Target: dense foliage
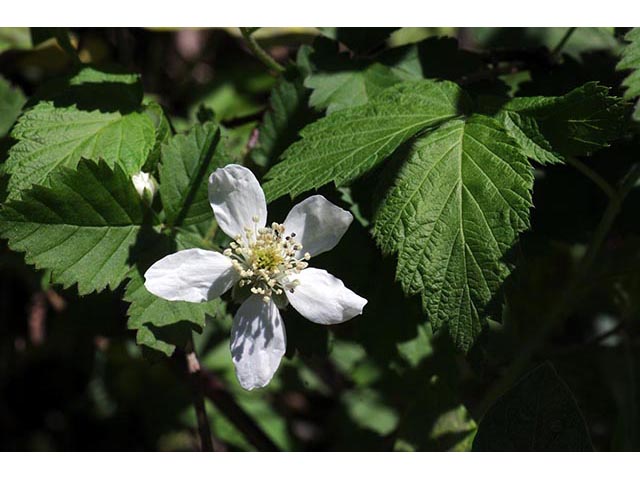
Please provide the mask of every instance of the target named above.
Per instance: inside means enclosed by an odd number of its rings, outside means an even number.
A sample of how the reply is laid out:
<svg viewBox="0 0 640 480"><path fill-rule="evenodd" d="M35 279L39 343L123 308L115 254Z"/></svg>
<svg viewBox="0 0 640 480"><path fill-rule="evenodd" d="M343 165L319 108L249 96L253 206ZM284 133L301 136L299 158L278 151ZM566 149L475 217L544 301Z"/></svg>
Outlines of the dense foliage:
<svg viewBox="0 0 640 480"><path fill-rule="evenodd" d="M181 30L1 28L0 33L0 297L0 448L10 449L196 450L208 424L217 450L635 450L640 448L638 385L639 376L640 246L637 211L640 165L640 28L232 29ZM230 325L238 306L229 295L202 304L163 300L145 289L143 275L151 264L171 253L191 248L222 251L230 242L213 220L206 182L212 171L233 163L245 165L261 180L273 220L283 219L292 205L317 191L356 218L338 247L313 262L333 273L369 301L361 317L330 327L308 323L290 307L286 312L287 357L268 388L246 392L237 384L229 351ZM149 190L142 192L131 179L141 172L152 174ZM194 351L203 369L193 373ZM201 416L203 395L209 420Z"/></svg>

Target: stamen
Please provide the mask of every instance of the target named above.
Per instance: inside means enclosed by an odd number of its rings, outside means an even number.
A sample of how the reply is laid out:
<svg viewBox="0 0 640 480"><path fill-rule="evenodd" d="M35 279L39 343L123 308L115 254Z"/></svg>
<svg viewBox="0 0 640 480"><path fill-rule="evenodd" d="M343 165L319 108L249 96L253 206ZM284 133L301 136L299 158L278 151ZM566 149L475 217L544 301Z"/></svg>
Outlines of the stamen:
<svg viewBox="0 0 640 480"><path fill-rule="evenodd" d="M232 260L232 265L240 277L238 284L241 287L249 287L252 294L261 295L267 302L272 295L282 295L285 290L292 292L299 282L289 280L291 275L300 273L308 265L307 261L312 257L308 252L303 255L301 260L296 257L303 248L301 244L295 241L296 234L292 232L285 236L285 226L274 222L268 227L257 228L258 216L252 218L254 224L253 228L244 228L245 236L238 235L222 253Z"/></svg>

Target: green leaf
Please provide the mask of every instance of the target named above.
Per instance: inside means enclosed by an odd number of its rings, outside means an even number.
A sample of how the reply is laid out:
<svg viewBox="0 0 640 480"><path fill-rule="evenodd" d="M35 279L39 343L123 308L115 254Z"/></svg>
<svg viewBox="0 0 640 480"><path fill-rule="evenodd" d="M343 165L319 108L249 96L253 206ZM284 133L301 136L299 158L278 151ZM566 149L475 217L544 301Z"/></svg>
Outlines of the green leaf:
<svg viewBox="0 0 640 480"><path fill-rule="evenodd" d="M513 111L503 111L496 117L502 124L505 130L520 148L522 153L528 157L542 164L564 163L564 159L562 155L556 152L543 135L535 119L526 115L521 115L517 112Z"/></svg>
<svg viewBox="0 0 640 480"><path fill-rule="evenodd" d="M609 88L599 85L595 82L590 82L560 97L525 97L512 99L502 107L502 111L514 111L523 116L529 116L537 122L540 132L554 150L563 155L584 155L609 145L609 142L622 136L625 131L628 105L619 98L609 96ZM506 128L510 133L514 133L514 129Z"/></svg>
<svg viewBox="0 0 640 480"><path fill-rule="evenodd" d="M626 99L631 99L640 96L640 28L636 27L631 30L626 34L625 39L630 43L622 50L621 59L617 66L617 70L630 70L632 71L626 79L622 83L627 89L624 95ZM640 121L640 102L636 107L634 115L634 119Z"/></svg>
<svg viewBox="0 0 640 480"><path fill-rule="evenodd" d="M482 116L473 116L466 120L454 120L418 139L412 146L393 186L384 199L375 219L374 236L385 253L398 252L397 278L407 294L421 293L424 307L435 331L445 326L458 348L468 350L484 327L497 302L501 286L511 269L504 263L504 257L517 240L519 232L528 228L533 178L529 163L495 120Z"/></svg>
<svg viewBox="0 0 640 480"><path fill-rule="evenodd" d="M26 100L23 93L19 88L10 86L12 85L2 77L0 77L0 137L4 137L10 130L19 115Z"/></svg>
<svg viewBox="0 0 640 480"><path fill-rule="evenodd" d="M220 131L218 125L210 121L201 125L195 125L188 133L175 135L162 148L162 160L159 168L160 180L159 190L165 211L167 224L173 226L188 225L212 219L212 212L208 201L207 184L208 175L216 168L222 166L230 162L220 146Z"/></svg>
<svg viewBox="0 0 640 480"><path fill-rule="evenodd" d="M200 329L204 327L206 315L215 316L224 311L224 303L218 299L209 302L197 303L178 301L167 301L148 292L144 286L143 272L136 269L130 275L130 279L124 295L124 300L130 304L127 313L129 318L128 323L128 329L138 329L144 326L164 327L184 321L189 322Z"/></svg>
<svg viewBox="0 0 640 480"><path fill-rule="evenodd" d="M466 408L455 400L455 396L439 378L433 377L425 388L421 389L402 418L399 426L394 450L399 451L470 451L477 427Z"/></svg>
<svg viewBox="0 0 640 480"><path fill-rule="evenodd" d="M370 170L392 153L397 147L417 133L461 114L468 100L461 89L453 83L424 80L416 82L404 82L385 90L366 105L342 110L309 125L301 133L302 139L291 146L283 155L284 160L272 168L267 174L268 182L263 185L268 199L273 200L285 194L295 196L307 190L320 187L332 181L339 187Z"/></svg>
<svg viewBox="0 0 640 480"><path fill-rule="evenodd" d="M364 59L352 59L346 53L338 54L336 45L326 40L319 39L314 45L314 51L309 56L309 61L313 66L313 71L304 81L305 86L313 90L308 104L320 110L326 109L328 114L347 108L365 104L373 97L383 90L404 80L409 80L408 76L397 73L390 67Z"/></svg>
<svg viewBox="0 0 640 480"><path fill-rule="evenodd" d="M265 167L273 164L288 146L298 139L298 131L312 121L316 120L318 115L308 107L309 92L303 85L302 78L296 77L289 79L282 77L272 91L269 103L269 111L265 114L264 119L258 130L258 138L256 147L251 151L251 159L258 165Z"/></svg>
<svg viewBox="0 0 640 480"><path fill-rule="evenodd" d="M531 372L496 402L487 412L481 421L473 445L473 451L589 451L593 450L585 422L573 396L567 385L560 378L551 364L545 363Z"/></svg>
<svg viewBox="0 0 640 480"><path fill-rule="evenodd" d="M21 116L11 133L12 138L18 142L11 148L7 162L7 173L11 174L9 185L9 198L18 198L21 191L33 184L48 185L48 176L59 166L75 167L82 157L93 161L103 160L112 166L118 164L127 174L134 174L141 170L155 143L156 132L153 121L140 105L142 94L139 76L114 70L98 70L92 67L85 67L70 76L50 82L35 97L40 101Z"/></svg>
<svg viewBox="0 0 640 480"><path fill-rule="evenodd" d="M154 143L155 133L151 120L144 113L134 112L125 115L115 112L83 111L73 107L57 108L50 102L43 102L22 115L12 132L12 137L18 142L11 148L7 162L7 172L11 174L9 185L9 198L16 198L21 191L33 184L49 185L49 176L53 171L62 166L74 168L82 158L97 160L101 159L111 166L119 165L130 175L140 171Z"/></svg>
<svg viewBox="0 0 640 480"><path fill-rule="evenodd" d="M625 46L622 52L620 61L617 65L617 70L634 70L622 83L627 89L625 93L625 98L630 99L640 96L640 28L636 27L631 30L626 34L625 39L629 44Z"/></svg>
<svg viewBox="0 0 640 480"><path fill-rule="evenodd" d="M143 326L139 327L136 333L136 343L141 346L148 348L150 352L152 352L153 358L158 356L153 354L158 352L168 357L172 356L177 346L183 347L191 340L192 334L192 326L185 322L176 324L161 328L157 328L152 326Z"/></svg>
<svg viewBox="0 0 640 480"><path fill-rule="evenodd" d="M327 115L344 108L366 104L370 99L385 89L402 81L400 77L389 67L378 63L373 63L361 69L332 72L318 72L311 75L305 82L305 86L314 90L310 98L310 105L320 109L327 109Z"/></svg>
<svg viewBox="0 0 640 480"><path fill-rule="evenodd" d="M170 123L161 106L154 102L150 102L145 105L144 111L151 120L155 130L155 143L145 163L142 168L143 171L148 172L154 171L160 159L162 145L170 139L172 134Z"/></svg>
<svg viewBox="0 0 640 480"><path fill-rule="evenodd" d="M8 240L10 248L15 251L25 252L25 260L37 268L50 270L53 282L62 284L65 288L77 283L79 294L86 294L109 287L114 290L126 276L131 264L130 257L143 221L143 206L130 178L119 166L113 168L102 162L81 161L76 171L66 168L59 168L50 178L50 187L35 186L24 192L22 199L7 202L0 212L0 236Z"/></svg>

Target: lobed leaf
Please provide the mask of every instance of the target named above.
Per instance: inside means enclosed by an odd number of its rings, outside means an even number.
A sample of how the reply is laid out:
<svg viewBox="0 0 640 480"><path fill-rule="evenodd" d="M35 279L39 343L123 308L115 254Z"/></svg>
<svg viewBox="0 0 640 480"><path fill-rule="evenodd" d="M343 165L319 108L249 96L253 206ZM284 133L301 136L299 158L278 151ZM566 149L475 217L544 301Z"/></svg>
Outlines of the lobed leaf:
<svg viewBox="0 0 640 480"><path fill-rule="evenodd" d="M621 59L617 66L617 70L632 70L628 76L621 84L626 87L625 99L632 99L640 96L640 28L636 27L631 30L626 34L625 39L630 43L622 50ZM636 107L634 115L634 120L640 120L640 102Z"/></svg>
<svg viewBox="0 0 640 480"><path fill-rule="evenodd" d="M517 239L520 232L528 227L533 179L531 168L527 160L495 120L484 116L473 116L466 120L453 120L416 140L410 149L393 187L389 191L376 215L373 234L384 252L398 254L397 278L407 294L420 293L434 331L445 326L455 343L461 350L468 350L482 330L491 314L501 287L510 270L503 259Z"/></svg>
<svg viewBox="0 0 640 480"><path fill-rule="evenodd" d="M481 421L473 445L473 451L592 451L593 447L582 415L570 390L549 363L545 363L531 372L496 402L487 412Z"/></svg>
<svg viewBox="0 0 640 480"><path fill-rule="evenodd" d="M403 82L385 90L366 105L342 110L311 124L302 130L300 140L287 149L283 155L283 161L273 167L267 174L268 182L263 185L268 200L273 200L285 194L295 196L307 190L319 187L333 181L338 187L358 177L374 167L392 153L397 147L416 134L463 113L468 100L463 92L455 83L424 80L413 82Z"/></svg>
<svg viewBox="0 0 640 480"><path fill-rule="evenodd" d="M139 76L117 72L97 70L91 67L85 67L71 76L53 81L42 89L34 99L39 101L21 116L11 134L16 143L10 150L5 170L11 175L8 186L10 199L18 198L21 191L34 184L49 185L48 176L60 166L74 168L82 158L98 161L103 160L111 166L118 165L128 174L134 174L141 170L155 144L156 130L152 119L141 106L142 93Z"/></svg>
<svg viewBox="0 0 640 480"><path fill-rule="evenodd" d="M562 96L556 97L518 97L511 100L502 107L502 112L517 112L520 116L520 125L524 125L523 129L505 124L507 130L520 145L532 142L547 151L551 146L554 155L585 155L609 145L609 142L622 136L625 130L628 110L628 105L619 98L609 95L609 88L599 85L595 82L590 82ZM547 163L551 160L548 153L537 151L543 155L533 158L543 163ZM515 116L503 114L501 118L508 121L517 121ZM535 153L530 144L526 150L530 153ZM523 119L524 116L532 118L535 122ZM540 134L545 138L546 142L541 142Z"/></svg>
<svg viewBox="0 0 640 480"><path fill-rule="evenodd" d="M0 237L7 239L12 250L25 253L25 260L37 268L51 270L51 280L67 288L77 283L79 293L83 295L106 288L115 289L126 276L132 262L130 257L143 221L143 206L129 176L117 165L112 167L103 162L97 163L84 160L78 164L77 171L62 167L51 175L49 187L36 185L23 193L22 199L7 202L0 211Z"/></svg>

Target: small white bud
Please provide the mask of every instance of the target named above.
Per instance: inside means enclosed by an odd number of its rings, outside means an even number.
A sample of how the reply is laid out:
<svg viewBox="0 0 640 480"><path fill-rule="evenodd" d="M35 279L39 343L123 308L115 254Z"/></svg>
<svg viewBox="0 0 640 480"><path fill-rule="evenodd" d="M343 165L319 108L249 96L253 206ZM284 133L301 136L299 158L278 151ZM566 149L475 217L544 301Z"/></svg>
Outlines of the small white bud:
<svg viewBox="0 0 640 480"><path fill-rule="evenodd" d="M157 184L154 178L148 173L142 171L132 176L132 181L134 186L136 190L140 196L147 204L151 204L152 201L157 189Z"/></svg>

